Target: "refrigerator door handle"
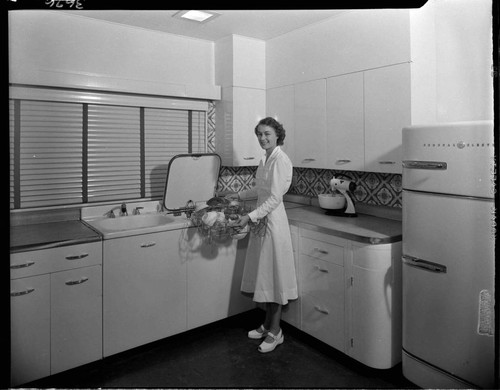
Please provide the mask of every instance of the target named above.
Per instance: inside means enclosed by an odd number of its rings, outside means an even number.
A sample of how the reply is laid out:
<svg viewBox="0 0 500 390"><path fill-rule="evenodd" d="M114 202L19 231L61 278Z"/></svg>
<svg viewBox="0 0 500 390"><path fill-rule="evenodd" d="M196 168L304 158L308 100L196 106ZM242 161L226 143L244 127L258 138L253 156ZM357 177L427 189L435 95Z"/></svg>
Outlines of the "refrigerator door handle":
<svg viewBox="0 0 500 390"><path fill-rule="evenodd" d="M402 258L403 263L408 265L426 270L437 273L447 273L447 267L441 264L435 263L407 255L403 255Z"/></svg>
<svg viewBox="0 0 500 390"><path fill-rule="evenodd" d="M402 162L403 167L409 169L417 169L438 170L447 170L447 163L445 162L433 161L420 161L406 160Z"/></svg>

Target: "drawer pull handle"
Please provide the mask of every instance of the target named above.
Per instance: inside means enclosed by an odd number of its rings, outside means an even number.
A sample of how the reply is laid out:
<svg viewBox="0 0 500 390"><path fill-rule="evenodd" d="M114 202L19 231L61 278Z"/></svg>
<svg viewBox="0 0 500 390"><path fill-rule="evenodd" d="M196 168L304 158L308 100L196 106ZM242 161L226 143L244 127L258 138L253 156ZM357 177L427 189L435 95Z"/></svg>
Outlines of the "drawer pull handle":
<svg viewBox="0 0 500 390"><path fill-rule="evenodd" d="M36 263L33 261L27 261L26 263L22 264L14 264L9 267L12 269L16 269L25 268L33 265Z"/></svg>
<svg viewBox="0 0 500 390"><path fill-rule="evenodd" d="M33 288L27 288L26 290L22 291L15 291L10 293L11 297L20 296L26 295L31 293L36 290Z"/></svg>
<svg viewBox="0 0 500 390"><path fill-rule="evenodd" d="M79 280L71 280L64 283L67 285L76 285L81 284L87 281L88 279L88 277L83 277Z"/></svg>
<svg viewBox="0 0 500 390"><path fill-rule="evenodd" d="M329 312L329 311L325 309L320 308L319 306L315 306L314 309L323 314L327 314L328 316Z"/></svg>
<svg viewBox="0 0 500 390"><path fill-rule="evenodd" d="M254 157L245 157L242 159L247 160L253 160L256 158Z"/></svg>
<svg viewBox="0 0 500 390"><path fill-rule="evenodd" d="M326 254L324 255L328 254L328 251L315 247L314 250L315 251L316 251L322 254Z"/></svg>
<svg viewBox="0 0 500 390"><path fill-rule="evenodd" d="M316 161L316 159L312 158L306 158L302 160L302 163L307 163Z"/></svg>
<svg viewBox="0 0 500 390"><path fill-rule="evenodd" d="M340 159L336 161L338 162L336 163L343 164L349 163L352 161L349 159Z"/></svg>
<svg viewBox="0 0 500 390"><path fill-rule="evenodd" d="M377 163L387 165L393 165L397 163L395 161L391 161L387 160L385 161L380 161Z"/></svg>
<svg viewBox="0 0 500 390"><path fill-rule="evenodd" d="M320 266L315 266L316 269L321 272L325 273L329 273L328 269L321 268Z"/></svg>
<svg viewBox="0 0 500 390"><path fill-rule="evenodd" d="M77 260L82 259L90 255L87 253L83 253L79 255L71 255L64 257L68 260Z"/></svg>
<svg viewBox="0 0 500 390"><path fill-rule="evenodd" d="M151 241L153 242L143 243L140 245L143 249L144 248L151 247L156 245L156 242Z"/></svg>

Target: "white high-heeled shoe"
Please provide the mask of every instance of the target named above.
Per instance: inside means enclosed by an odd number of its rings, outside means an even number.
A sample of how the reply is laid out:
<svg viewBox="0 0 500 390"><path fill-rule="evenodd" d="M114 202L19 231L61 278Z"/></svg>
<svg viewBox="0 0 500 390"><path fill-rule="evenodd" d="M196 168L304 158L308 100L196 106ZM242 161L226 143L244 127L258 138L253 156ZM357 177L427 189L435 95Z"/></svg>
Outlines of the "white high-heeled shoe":
<svg viewBox="0 0 500 390"><path fill-rule="evenodd" d="M267 353L273 351L276 347L284 342L284 336L281 329L277 335L274 335L270 332L267 333L267 336L269 336L274 340L270 343L265 341L261 343L258 349L260 353Z"/></svg>
<svg viewBox="0 0 500 390"><path fill-rule="evenodd" d="M269 330L265 329L263 324L260 327L254 330L249 331L248 333L248 337L251 339L260 339L267 336Z"/></svg>

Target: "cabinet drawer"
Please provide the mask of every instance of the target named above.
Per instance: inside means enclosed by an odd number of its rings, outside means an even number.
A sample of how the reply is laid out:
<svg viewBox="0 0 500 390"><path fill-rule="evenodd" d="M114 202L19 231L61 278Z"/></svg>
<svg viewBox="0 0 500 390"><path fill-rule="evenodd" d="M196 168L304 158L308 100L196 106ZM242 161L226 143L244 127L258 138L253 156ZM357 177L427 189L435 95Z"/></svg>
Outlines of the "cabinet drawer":
<svg viewBox="0 0 500 390"><path fill-rule="evenodd" d="M71 269L100 264L102 263L102 246L101 242L92 242L83 244L67 246L33 251L14 253L10 255L10 275L11 279L15 279L30 276Z"/></svg>
<svg viewBox="0 0 500 390"><path fill-rule="evenodd" d="M344 294L344 267L321 260L302 255L300 258L300 276L301 292L304 294L310 294L325 300L339 300Z"/></svg>
<svg viewBox="0 0 500 390"><path fill-rule="evenodd" d="M344 247L338 245L323 241L313 239L301 236L299 245L301 254L326 261L343 266L344 262Z"/></svg>
<svg viewBox="0 0 500 390"><path fill-rule="evenodd" d="M318 339L343 352L344 350L344 314L343 299L331 299L319 298L313 295L304 294L301 299L302 326L302 330Z"/></svg>

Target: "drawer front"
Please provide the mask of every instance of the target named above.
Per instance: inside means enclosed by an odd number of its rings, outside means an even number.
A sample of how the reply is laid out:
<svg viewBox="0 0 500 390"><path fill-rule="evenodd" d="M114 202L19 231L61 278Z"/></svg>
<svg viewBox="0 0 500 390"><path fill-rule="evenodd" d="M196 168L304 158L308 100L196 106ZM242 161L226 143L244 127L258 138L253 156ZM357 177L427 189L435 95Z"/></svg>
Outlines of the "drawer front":
<svg viewBox="0 0 500 390"><path fill-rule="evenodd" d="M77 268L93 265L102 264L102 242L88 243L40 250L14 253L10 255L10 275L11 279L15 279L30 276Z"/></svg>
<svg viewBox="0 0 500 390"><path fill-rule="evenodd" d="M304 294L301 300L302 326L302 330L314 337L343 352L344 352L344 306L336 303L337 301L320 298L312 295Z"/></svg>
<svg viewBox="0 0 500 390"><path fill-rule="evenodd" d="M300 257L300 276L301 292L304 294L311 294L327 301L340 299L344 294L345 283L344 280L344 267L321 260L302 255Z"/></svg>
<svg viewBox="0 0 500 390"><path fill-rule="evenodd" d="M326 261L342 266L344 265L344 247L342 246L326 242L305 237L301 236L299 246L301 254L318 259Z"/></svg>

